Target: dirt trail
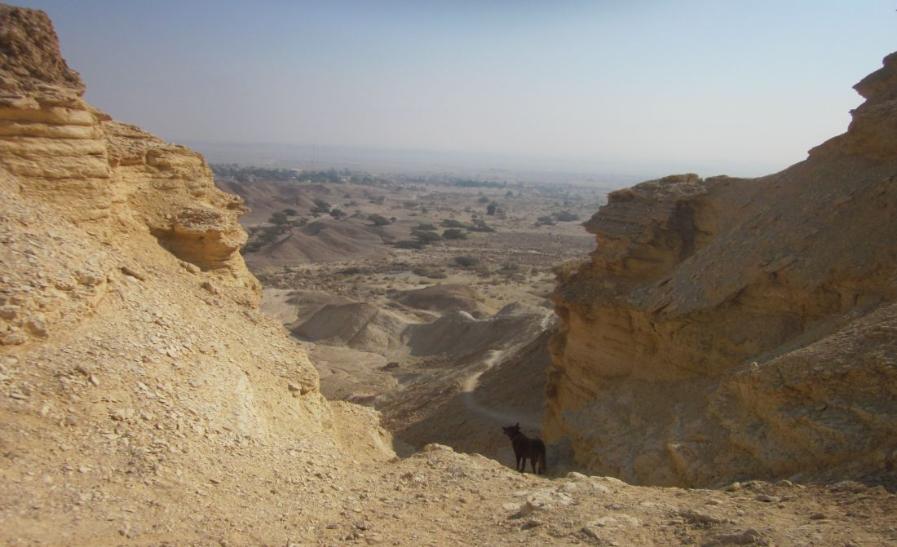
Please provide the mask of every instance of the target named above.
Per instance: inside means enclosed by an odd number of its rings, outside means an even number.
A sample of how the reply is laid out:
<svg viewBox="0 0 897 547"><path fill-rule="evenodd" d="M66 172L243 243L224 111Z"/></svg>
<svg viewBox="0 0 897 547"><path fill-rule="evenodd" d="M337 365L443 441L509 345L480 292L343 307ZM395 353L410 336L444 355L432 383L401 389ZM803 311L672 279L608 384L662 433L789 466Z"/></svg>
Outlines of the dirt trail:
<svg viewBox="0 0 897 547"><path fill-rule="evenodd" d="M490 350L483 361L483 366L466 377L462 382L460 397L466 409L474 413L504 425L512 424L520 421L519 415L500 411L483 404L476 399L475 392L483 375L506 357L506 352L501 350ZM540 424L525 421L520 424L526 429L540 429Z"/></svg>

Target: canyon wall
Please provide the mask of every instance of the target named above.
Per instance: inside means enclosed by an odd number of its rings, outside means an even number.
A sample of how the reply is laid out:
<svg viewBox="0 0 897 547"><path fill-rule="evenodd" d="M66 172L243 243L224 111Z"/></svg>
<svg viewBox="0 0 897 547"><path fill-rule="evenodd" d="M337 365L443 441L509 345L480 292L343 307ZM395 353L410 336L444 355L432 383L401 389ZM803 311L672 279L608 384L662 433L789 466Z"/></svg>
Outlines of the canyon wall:
<svg viewBox="0 0 897 547"><path fill-rule="evenodd" d="M866 100L853 113L848 131L811 150L808 159L776 174L756 179L676 175L611 193L607 204L584 225L597 238L597 249L587 262L560 267L554 301L563 326L553 341L545 428L548 441L571 450L577 466L640 484L717 485L743 478L823 479L830 476L859 478L889 472L897 462L897 163L897 54L890 54L879 69L854 87Z"/></svg>
<svg viewBox="0 0 897 547"><path fill-rule="evenodd" d="M276 322L258 312L259 285L237 252L247 236L236 221L244 209L240 199L217 189L204 158L188 149L167 143L132 126L116 122L84 101L80 76L65 64L49 18L42 12L0 5L0 374L1 512L14 541L80 544L117 542L126 506L164 528L191 526L191 519L210 519L213 512L175 514L189 503L203 503L197 493L229 472L297 474L327 467L344 457L349 442L355 456L391 457L391 450L372 412L347 405L330 405L318 391L318 377L303 348ZM346 440L340 424L360 432ZM224 489L215 499L220 504L229 496Z"/></svg>

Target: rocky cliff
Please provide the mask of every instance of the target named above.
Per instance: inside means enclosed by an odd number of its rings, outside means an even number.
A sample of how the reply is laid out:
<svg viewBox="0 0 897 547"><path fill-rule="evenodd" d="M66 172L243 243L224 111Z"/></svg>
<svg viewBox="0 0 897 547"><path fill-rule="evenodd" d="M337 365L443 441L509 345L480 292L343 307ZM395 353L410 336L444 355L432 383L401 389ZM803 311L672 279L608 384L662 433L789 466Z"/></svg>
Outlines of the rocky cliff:
<svg viewBox="0 0 897 547"><path fill-rule="evenodd" d="M236 219L244 211L240 199L216 189L202 156L111 119L83 101L84 84L62 59L51 23L44 13L0 5L0 334L0 507L6 530L0 542L28 539L56 543L106 543L122 534L122 511L150 512L162 528L184 520L183 514L172 520L183 502L197 503L196 490L206 488L210 480L225 482L226 469L252 469L261 474L311 465L321 471L344 457L340 425L368 429L351 440L354 451L369 446L371 458L392 457L372 413L344 405L331 406L318 392L318 378L304 351L279 324L256 311L259 287L237 251L246 238ZM85 535L79 522L107 522Z"/></svg>
<svg viewBox="0 0 897 547"><path fill-rule="evenodd" d="M585 227L597 237L597 249L588 262L559 269L559 282L554 298L563 327L553 341L546 430L552 442L571 448L578 465L642 484L713 485L744 477L822 478L836 475L859 477L889 472L897 458L897 165L897 54L890 54L880 69L854 87L866 100L856 111L847 132L813 149L806 160L779 173L758 179L701 178L692 174L667 177L615 192Z"/></svg>

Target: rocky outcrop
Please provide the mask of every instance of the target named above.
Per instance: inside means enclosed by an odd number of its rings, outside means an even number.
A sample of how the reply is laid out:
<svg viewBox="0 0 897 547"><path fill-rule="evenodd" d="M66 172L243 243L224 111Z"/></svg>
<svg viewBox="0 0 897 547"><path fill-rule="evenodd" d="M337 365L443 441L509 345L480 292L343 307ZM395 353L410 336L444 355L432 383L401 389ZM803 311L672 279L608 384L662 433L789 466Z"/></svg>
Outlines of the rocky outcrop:
<svg viewBox="0 0 897 547"><path fill-rule="evenodd" d="M184 147L168 144L132 126L116 122L83 101L84 86L62 58L48 17L41 12L0 5L0 386L0 430L3 479L0 483L0 513L7 524L0 543L103 544L118 542L114 516L124 505L174 507L209 483L208 476L246 468L267 457L274 468L293 474L300 451L311 465L331 465L344 457L342 426L366 431L353 440L353 449L368 447L373 458L391 457L387 439L371 411L347 406L333 407L320 395L318 377L303 348L277 323L256 310L259 287L237 251L246 238L236 219L244 210L240 199L216 189L204 158ZM185 530L183 516L155 515L170 529Z"/></svg>
<svg viewBox="0 0 897 547"><path fill-rule="evenodd" d="M43 13L0 5L0 52L4 53L0 66L0 167L17 181L21 195L55 205L65 218L75 223L92 222L91 231L111 239L116 232L150 232L171 254L206 271L216 271L219 283L235 288L234 297L249 303L257 300L259 287L237 252L247 237L236 221L245 210L239 197L221 192L214 186L211 172L201 156L185 147L169 144L133 126L119 123L87 104L82 97L85 88L77 73L68 68L60 53L58 42L48 18Z"/></svg>
<svg viewBox="0 0 897 547"><path fill-rule="evenodd" d="M586 468L643 484L715 485L743 477L822 478L836 474L858 477L887 472L897 455L897 242L897 54L889 55L882 68L855 86L867 101L855 111L848 131L812 150L808 159L777 174L753 180L719 177L703 180L693 174L668 177L615 192L585 227L597 237L597 249L588 262L559 268L559 282L554 298L563 329L553 341L546 432L552 442L571 447L577 463Z"/></svg>

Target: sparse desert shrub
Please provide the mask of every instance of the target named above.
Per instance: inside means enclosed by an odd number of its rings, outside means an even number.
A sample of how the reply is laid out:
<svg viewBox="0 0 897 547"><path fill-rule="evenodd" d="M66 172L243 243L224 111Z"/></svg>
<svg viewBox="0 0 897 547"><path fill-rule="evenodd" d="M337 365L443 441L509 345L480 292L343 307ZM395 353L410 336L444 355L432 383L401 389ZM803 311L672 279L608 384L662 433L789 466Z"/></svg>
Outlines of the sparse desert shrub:
<svg viewBox="0 0 897 547"><path fill-rule="evenodd" d="M394 247L402 249L411 249L418 250L423 249L427 244L418 240L400 240L393 243Z"/></svg>
<svg viewBox="0 0 897 547"><path fill-rule="evenodd" d="M329 213L332 207L328 202L319 198L313 199L314 206L311 210L312 214L318 213L319 214L324 214Z"/></svg>
<svg viewBox="0 0 897 547"><path fill-rule="evenodd" d="M488 233L495 232L495 229L488 225L484 220L480 219L476 219L473 224L469 229L470 231L475 232L486 232Z"/></svg>
<svg viewBox="0 0 897 547"><path fill-rule="evenodd" d="M412 271L415 275L432 279L443 279L447 277L446 273L440 267L440 269L423 266L418 266L412 269Z"/></svg>
<svg viewBox="0 0 897 547"><path fill-rule="evenodd" d="M457 179L453 181L453 185L460 187L475 187L498 188L503 188L507 183L500 182L475 180L471 179Z"/></svg>
<svg viewBox="0 0 897 547"><path fill-rule="evenodd" d="M454 257L453 262L457 265L463 268L472 268L480 264L480 260L476 257L468 255L461 255Z"/></svg>
<svg viewBox="0 0 897 547"><path fill-rule="evenodd" d="M565 210L559 212L552 215L557 221L562 222L570 222L579 220L579 216L569 211Z"/></svg>
<svg viewBox="0 0 897 547"><path fill-rule="evenodd" d="M412 235L416 238L416 240L426 245L427 244L435 242L441 240L442 238L437 232L433 231L419 230L416 229L412 231Z"/></svg>
<svg viewBox="0 0 897 547"><path fill-rule="evenodd" d="M416 230L427 231L436 231L437 227L431 223L419 223L417 227L416 226Z"/></svg>
<svg viewBox="0 0 897 547"><path fill-rule="evenodd" d="M450 240L458 240L467 238L467 233L459 229L455 228L451 228L443 231L442 235L443 239Z"/></svg>
<svg viewBox="0 0 897 547"><path fill-rule="evenodd" d="M290 230L290 224L275 224L271 225L253 228L250 232L250 239L242 250L246 253L256 252L265 246L273 242L280 235Z"/></svg>
<svg viewBox="0 0 897 547"><path fill-rule="evenodd" d="M374 224L372 225L379 226L385 226L390 224L390 220L383 216L378 214L372 214L368 216L368 220Z"/></svg>
<svg viewBox="0 0 897 547"><path fill-rule="evenodd" d="M449 228L466 228L469 226L462 222L455 219L443 219L440 224L444 227Z"/></svg>
<svg viewBox="0 0 897 547"><path fill-rule="evenodd" d="M494 201L490 203L489 204L486 209L486 214L492 216L490 215L495 215L498 209L498 204Z"/></svg>
<svg viewBox="0 0 897 547"><path fill-rule="evenodd" d="M269 218L269 223L277 225L284 224L288 223L288 214L284 211L279 211L272 214Z"/></svg>
<svg viewBox="0 0 897 547"><path fill-rule="evenodd" d="M333 218L338 219L342 218L346 216L346 213L340 209L336 208L330 210L330 214Z"/></svg>

